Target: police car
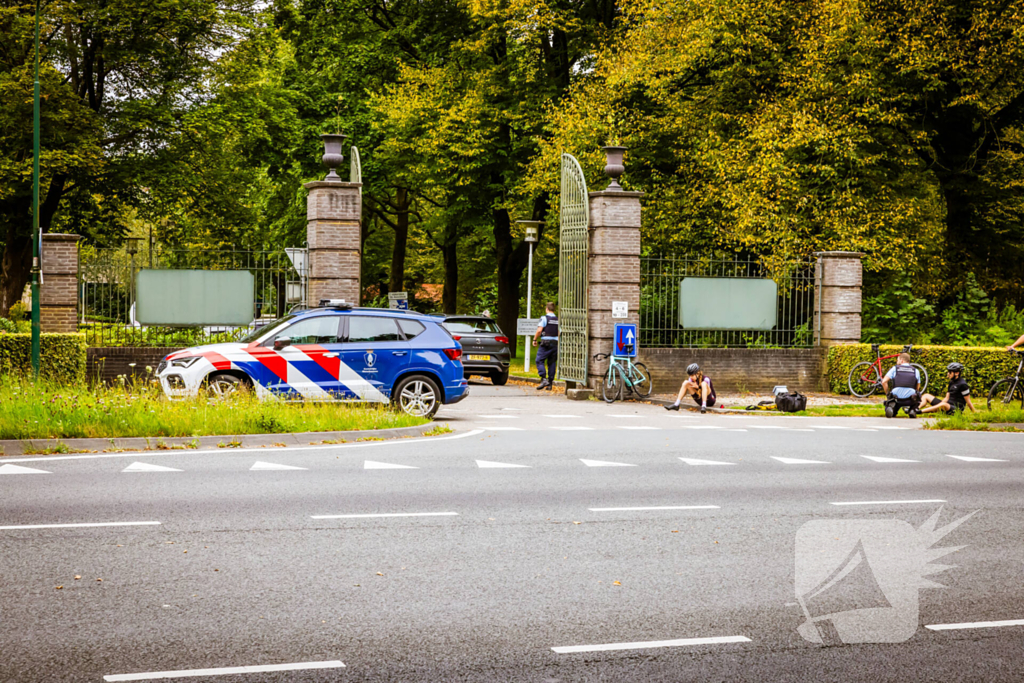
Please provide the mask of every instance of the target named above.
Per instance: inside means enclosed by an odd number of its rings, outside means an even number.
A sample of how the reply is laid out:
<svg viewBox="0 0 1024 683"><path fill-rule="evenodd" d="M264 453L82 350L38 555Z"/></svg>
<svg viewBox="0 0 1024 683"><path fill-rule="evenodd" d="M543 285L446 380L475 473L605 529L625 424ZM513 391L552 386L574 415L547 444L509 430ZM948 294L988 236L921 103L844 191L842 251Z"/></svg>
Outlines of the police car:
<svg viewBox="0 0 1024 683"><path fill-rule="evenodd" d="M466 397L469 387L463 376L462 349L437 319L420 314L379 309L354 308L340 301L325 300L320 307L287 316L257 330L238 342L205 345L178 351L167 356L158 367L157 376L166 395L172 399L193 396L206 389L212 396L224 396L240 390L252 390L261 398L392 403L411 415L432 417L441 405L455 403Z"/></svg>

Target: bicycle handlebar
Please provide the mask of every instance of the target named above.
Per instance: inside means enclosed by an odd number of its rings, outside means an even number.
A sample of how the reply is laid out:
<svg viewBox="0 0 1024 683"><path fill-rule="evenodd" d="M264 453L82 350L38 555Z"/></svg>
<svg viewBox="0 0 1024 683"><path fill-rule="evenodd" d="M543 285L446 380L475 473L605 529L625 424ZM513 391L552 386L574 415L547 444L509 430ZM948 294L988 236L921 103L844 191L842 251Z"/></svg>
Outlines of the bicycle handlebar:
<svg viewBox="0 0 1024 683"><path fill-rule="evenodd" d="M598 361L608 357L612 354L606 354L598 353L593 356L593 359Z"/></svg>

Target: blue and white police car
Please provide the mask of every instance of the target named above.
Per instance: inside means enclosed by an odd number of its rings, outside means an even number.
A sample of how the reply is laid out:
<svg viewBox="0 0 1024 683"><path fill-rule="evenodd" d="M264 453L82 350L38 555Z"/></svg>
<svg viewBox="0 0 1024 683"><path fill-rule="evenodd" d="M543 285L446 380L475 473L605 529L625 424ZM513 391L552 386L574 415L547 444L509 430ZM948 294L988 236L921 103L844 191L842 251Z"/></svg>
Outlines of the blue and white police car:
<svg viewBox="0 0 1024 683"><path fill-rule="evenodd" d="M217 397L243 389L254 391L261 398L392 403L411 415L432 417L441 405L459 402L468 394L468 384L463 375L461 346L442 325L440 319L420 314L380 309L354 308L338 300L321 301L321 307L289 315L255 331L238 342L205 345L181 350L167 356L160 364L156 373L165 394L172 399L193 396L204 390Z"/></svg>

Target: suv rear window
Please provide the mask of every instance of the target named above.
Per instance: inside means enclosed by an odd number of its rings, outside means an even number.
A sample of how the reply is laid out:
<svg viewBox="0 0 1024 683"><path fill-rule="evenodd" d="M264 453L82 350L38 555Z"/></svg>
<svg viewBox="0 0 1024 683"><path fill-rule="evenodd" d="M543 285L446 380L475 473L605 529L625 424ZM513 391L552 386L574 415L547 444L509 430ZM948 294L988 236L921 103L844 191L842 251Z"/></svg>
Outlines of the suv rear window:
<svg viewBox="0 0 1024 683"><path fill-rule="evenodd" d="M348 342L353 343L366 343L402 341L395 319L386 317L366 316L355 315L348 318Z"/></svg>
<svg viewBox="0 0 1024 683"><path fill-rule="evenodd" d="M501 334L500 330L493 321L481 320L465 320L452 319L444 321L444 325L451 333L458 334L471 334L475 333L482 334Z"/></svg>
<svg viewBox="0 0 1024 683"><path fill-rule="evenodd" d="M426 327L420 322L412 320L405 320L399 319L398 324L406 339L412 339L425 331Z"/></svg>

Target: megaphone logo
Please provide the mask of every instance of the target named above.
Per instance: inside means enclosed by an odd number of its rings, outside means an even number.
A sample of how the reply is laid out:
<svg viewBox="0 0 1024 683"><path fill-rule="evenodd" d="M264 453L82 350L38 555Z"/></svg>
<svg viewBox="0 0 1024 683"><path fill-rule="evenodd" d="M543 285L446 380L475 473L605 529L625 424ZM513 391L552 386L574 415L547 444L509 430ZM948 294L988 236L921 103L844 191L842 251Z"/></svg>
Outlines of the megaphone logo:
<svg viewBox="0 0 1024 683"><path fill-rule="evenodd" d="M806 620L797 628L800 635L809 642L827 645L859 643L893 643L907 641L918 629L919 611L918 592L920 588L942 586L924 578L953 567L945 565L930 565L931 561L956 551L963 547L932 548L933 544L971 517L973 512L936 530L941 507L918 530L901 520L817 520L805 523L797 532L795 586L797 599Z"/></svg>

